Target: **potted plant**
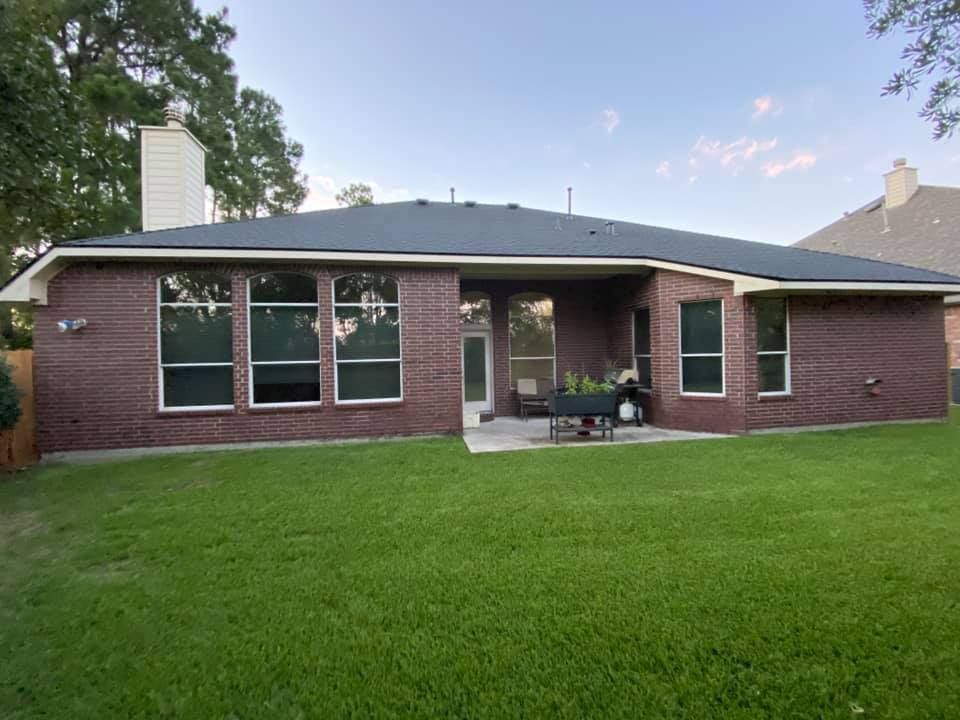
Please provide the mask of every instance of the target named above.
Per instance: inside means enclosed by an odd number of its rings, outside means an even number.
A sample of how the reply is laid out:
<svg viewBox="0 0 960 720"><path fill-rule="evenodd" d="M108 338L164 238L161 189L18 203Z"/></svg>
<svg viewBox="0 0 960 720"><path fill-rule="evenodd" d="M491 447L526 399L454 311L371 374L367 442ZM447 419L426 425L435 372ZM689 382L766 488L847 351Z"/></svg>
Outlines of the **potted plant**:
<svg viewBox="0 0 960 720"><path fill-rule="evenodd" d="M606 416L613 417L616 411L616 394L614 386L609 382L593 379L587 374L581 378L572 372L566 372L563 386L548 394L548 404L550 412L556 416Z"/></svg>

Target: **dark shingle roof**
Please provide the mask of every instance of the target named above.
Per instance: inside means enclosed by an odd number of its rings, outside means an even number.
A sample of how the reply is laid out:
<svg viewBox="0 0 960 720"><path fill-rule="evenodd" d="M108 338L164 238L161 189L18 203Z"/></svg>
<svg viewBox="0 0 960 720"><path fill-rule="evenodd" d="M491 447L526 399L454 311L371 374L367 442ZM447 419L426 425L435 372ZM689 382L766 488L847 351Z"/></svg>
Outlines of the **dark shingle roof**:
<svg viewBox="0 0 960 720"><path fill-rule="evenodd" d="M797 247L903 264L956 275L960 275L960 188L932 186L920 186L916 193L903 206L887 209L886 232L881 197L799 241Z"/></svg>
<svg viewBox="0 0 960 720"><path fill-rule="evenodd" d="M625 222L616 222L614 235L606 234L603 219L496 205L465 206L461 204L404 202L364 207L329 210L229 223L222 223L66 242L67 247L88 247L297 250L592 258L615 257L659 260L780 280L957 283L957 277L862 259Z"/></svg>

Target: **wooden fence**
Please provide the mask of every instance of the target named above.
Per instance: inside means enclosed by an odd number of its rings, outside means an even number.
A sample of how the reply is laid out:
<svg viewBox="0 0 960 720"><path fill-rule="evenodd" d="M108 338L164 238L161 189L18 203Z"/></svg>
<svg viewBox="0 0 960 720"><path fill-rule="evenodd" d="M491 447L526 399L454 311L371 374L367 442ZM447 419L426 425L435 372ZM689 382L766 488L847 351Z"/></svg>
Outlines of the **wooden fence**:
<svg viewBox="0 0 960 720"><path fill-rule="evenodd" d="M20 350L3 353L11 368L13 379L21 394L20 399L21 415L17 424L12 430L0 431L0 468L7 470L17 469L34 463L40 458L36 442L36 419L33 384L33 350Z"/></svg>

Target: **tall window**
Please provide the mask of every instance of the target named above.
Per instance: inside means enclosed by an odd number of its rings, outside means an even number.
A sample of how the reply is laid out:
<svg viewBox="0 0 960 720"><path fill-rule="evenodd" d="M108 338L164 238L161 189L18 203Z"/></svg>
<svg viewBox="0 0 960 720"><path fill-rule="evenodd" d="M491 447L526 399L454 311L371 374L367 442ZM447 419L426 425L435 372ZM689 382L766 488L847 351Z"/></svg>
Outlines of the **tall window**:
<svg viewBox="0 0 960 720"><path fill-rule="evenodd" d="M334 323L337 401L342 403L380 401L402 400L402 377L399 292L397 282L389 277L371 273L358 273L337 278L334 283Z"/></svg>
<svg viewBox="0 0 960 720"><path fill-rule="evenodd" d="M231 289L229 277L207 272L181 272L159 278L159 339L160 351L161 409L195 409L230 408L233 404Z"/></svg>
<svg viewBox="0 0 960 720"><path fill-rule="evenodd" d="M554 311L552 299L546 295L535 293L526 293L510 297L509 304L510 357L510 385L515 387L518 379L549 379L555 382L555 350Z"/></svg>
<svg viewBox="0 0 960 720"><path fill-rule="evenodd" d="M641 308L634 311L633 318L634 323L633 330L633 337L635 368L638 374L638 384L641 388L648 389L652 388L651 367L650 314L649 308Z"/></svg>
<svg viewBox="0 0 960 720"><path fill-rule="evenodd" d="M724 337L722 300L686 303L680 304L681 391L686 394L703 395L724 395L724 358L723 353Z"/></svg>
<svg viewBox="0 0 960 720"><path fill-rule="evenodd" d="M318 310L317 280L311 276L293 273L280 272L255 276L249 280L249 332L251 405L289 405L314 404L320 402L320 352L317 326Z"/></svg>
<svg viewBox="0 0 960 720"><path fill-rule="evenodd" d="M755 304L757 327L759 394L785 394L790 392L789 331L788 307L786 298L757 298Z"/></svg>

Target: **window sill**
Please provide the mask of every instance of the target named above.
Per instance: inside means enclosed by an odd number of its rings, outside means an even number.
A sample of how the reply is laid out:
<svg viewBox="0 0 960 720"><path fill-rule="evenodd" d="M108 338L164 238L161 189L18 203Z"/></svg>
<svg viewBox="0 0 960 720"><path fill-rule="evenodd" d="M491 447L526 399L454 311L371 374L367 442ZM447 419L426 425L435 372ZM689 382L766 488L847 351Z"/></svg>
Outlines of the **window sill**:
<svg viewBox="0 0 960 720"><path fill-rule="evenodd" d="M321 410L323 406L322 402L317 402L313 403L294 403L288 404L250 405L247 409L247 414L277 414L306 413L315 412Z"/></svg>
<svg viewBox="0 0 960 720"><path fill-rule="evenodd" d="M160 418L208 417L215 417L230 416L236 414L236 408L232 406L228 407L192 408L164 408L157 411L156 416Z"/></svg>
<svg viewBox="0 0 960 720"><path fill-rule="evenodd" d="M702 401L726 401L728 397L724 394L698 393L685 393L681 392L679 396L681 400Z"/></svg>
<svg viewBox="0 0 960 720"><path fill-rule="evenodd" d="M404 404L404 400L401 399L397 400L379 400L363 401L339 402L335 404L335 409L348 411L353 410L389 409L399 407Z"/></svg>
<svg viewBox="0 0 960 720"><path fill-rule="evenodd" d="M758 393L757 398L759 402L765 402L788 401L793 399L793 394L790 392L779 392L777 393Z"/></svg>

